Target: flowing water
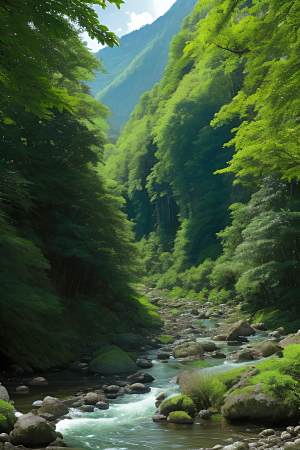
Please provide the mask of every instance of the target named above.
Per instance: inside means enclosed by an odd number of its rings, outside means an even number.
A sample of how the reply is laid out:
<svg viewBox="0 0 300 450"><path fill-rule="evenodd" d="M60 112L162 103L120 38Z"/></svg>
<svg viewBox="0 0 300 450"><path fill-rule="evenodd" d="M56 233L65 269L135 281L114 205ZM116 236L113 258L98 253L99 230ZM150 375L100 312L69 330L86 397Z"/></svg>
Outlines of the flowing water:
<svg viewBox="0 0 300 450"><path fill-rule="evenodd" d="M187 370L189 366L180 364L176 360L163 363L155 360L153 368L146 370L156 379L151 385L151 393L140 395L126 395L110 402L110 410L96 410L92 413L84 413L74 409L69 414L70 418L60 421L56 429L63 434L68 445L81 449L126 450L153 449L157 450L178 449L196 449L202 447L212 447L218 444L227 445L237 440L241 437L249 437L256 436L259 430L257 425L244 423L240 425L229 423L225 420L217 416L209 421L198 420L192 425L178 425L165 422L156 424L152 420L152 416L156 410L155 405L155 397L163 391L169 394L180 393L179 388L172 380L181 370ZM203 370L213 374L233 369L241 365L222 359L206 358L206 361L214 366ZM217 342L222 352L227 354L241 347L229 347L223 342ZM259 342L265 338L261 335L250 337L250 342ZM210 338L198 338L197 342L210 341ZM155 351L146 354L155 358Z"/></svg>

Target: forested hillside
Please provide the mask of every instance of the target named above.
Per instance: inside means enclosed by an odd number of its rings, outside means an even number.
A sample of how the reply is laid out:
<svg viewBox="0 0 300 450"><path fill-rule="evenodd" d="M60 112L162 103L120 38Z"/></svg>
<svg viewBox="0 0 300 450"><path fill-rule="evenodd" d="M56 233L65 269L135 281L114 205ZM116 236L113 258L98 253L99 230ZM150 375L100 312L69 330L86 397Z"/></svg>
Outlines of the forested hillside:
<svg viewBox="0 0 300 450"><path fill-rule="evenodd" d="M201 0L190 16L184 20L181 31L172 41L169 62L161 82L142 96L116 145L107 145L105 173L120 184L126 203L126 211L133 222L148 284L169 290L171 296L186 296L218 304L228 302L238 305L244 312L252 315L264 308L257 318L266 320L271 317L282 316L282 308L290 328L299 328L300 322L295 320L299 311L300 254L299 151L299 45L300 1L264 0Z"/></svg>
<svg viewBox="0 0 300 450"><path fill-rule="evenodd" d="M15 362L28 372L33 369L44 370L50 367L64 367L81 355L88 341L103 340L108 333L143 332L143 328L159 326L162 321L144 300L141 304L128 284L136 277L136 250L130 223L121 211L123 200L99 173L104 145L107 139L103 131L107 126L108 108L94 100L82 80L93 80L93 71L101 69L101 65L80 41L78 34L78 24L102 42L112 46L118 42L116 36L100 24L92 7L81 2L70 0L55 0L45 7L37 0L29 3L17 2L0 6L1 22L7 24L0 40L1 56L1 97L0 120L1 135L0 186L0 359L2 371ZM121 5L119 0L109 2Z"/></svg>
<svg viewBox="0 0 300 450"><path fill-rule="evenodd" d="M126 124L132 111L139 101L141 95L152 88L162 77L168 61L169 46L173 36L179 32L182 21L193 9L198 0L177 0L167 13L151 24L147 25L124 36L120 40L120 47L104 48L97 53L96 57L103 60L103 64L107 72L106 74L101 73L89 84L93 95L110 109L113 114L108 121L111 127L109 134L112 137L119 137L120 129Z"/></svg>

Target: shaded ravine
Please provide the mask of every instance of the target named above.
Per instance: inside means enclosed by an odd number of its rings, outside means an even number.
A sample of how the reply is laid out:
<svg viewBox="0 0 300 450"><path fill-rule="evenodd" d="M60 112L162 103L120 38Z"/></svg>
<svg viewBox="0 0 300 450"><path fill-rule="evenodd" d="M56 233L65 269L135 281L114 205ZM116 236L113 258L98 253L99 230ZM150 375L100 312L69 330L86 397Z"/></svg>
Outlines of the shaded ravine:
<svg viewBox="0 0 300 450"><path fill-rule="evenodd" d="M192 425L178 425L165 422L161 423L154 423L151 418L155 411L155 397L162 392L167 392L168 394L179 393L179 388L172 380L179 372L193 367L180 364L175 360L164 363L156 360L156 351L152 350L146 354L154 359L154 366L147 370L155 379L151 386L151 392L143 395L126 395L111 402L110 409L106 411L96 410L92 413L85 413L74 409L69 412L70 419L65 419L59 422L57 428L64 436L65 442L71 446L84 449L88 448L106 450L154 449L158 450L175 449L192 449L212 447L218 444L227 445L244 437L256 436L261 427L252 423L232 424L221 418L213 418L209 421L203 421L199 419ZM227 360L207 358L205 360L214 366L203 370L212 374L230 370L247 363L236 364ZM223 352L227 354L241 347L229 347L223 342L216 342ZM249 338L250 342L259 342L265 339L263 333ZM210 338L197 338L198 343L210 340Z"/></svg>

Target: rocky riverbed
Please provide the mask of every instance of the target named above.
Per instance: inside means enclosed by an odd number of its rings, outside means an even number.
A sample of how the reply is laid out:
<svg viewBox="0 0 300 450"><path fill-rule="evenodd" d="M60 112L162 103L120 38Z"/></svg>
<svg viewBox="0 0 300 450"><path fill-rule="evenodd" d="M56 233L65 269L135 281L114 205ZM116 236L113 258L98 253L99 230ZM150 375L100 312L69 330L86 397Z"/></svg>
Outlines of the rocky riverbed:
<svg viewBox="0 0 300 450"><path fill-rule="evenodd" d="M151 394L153 413L144 418L150 423L153 415L153 426L171 431L170 426L176 426L173 432L180 440L180 432L187 439L196 435L190 424L207 426L221 411L201 411L200 416L176 409L167 413L159 406L170 396L181 396L178 388L162 391L167 384L157 383L152 375L159 366L164 369L164 377L169 374L169 381L180 373L204 370L204 366L216 366L221 371L242 365L269 357L282 358L284 349L300 341L300 333L290 336L285 336L283 327L273 331L267 331L262 323L250 324L242 320L232 321L233 310L224 304L214 308L208 303L199 308L199 303L183 299L169 300L149 290L148 297L151 302L159 307L159 312L165 323L161 336L115 335L111 341L92 349L91 353L70 365L70 371L80 377L82 390L74 390L72 395L62 400L57 386L56 393L49 373L49 383L44 377L26 378L16 378L5 382L15 401L15 409L4 385L0 387L0 419L0 449L27 448L51 449L69 446L72 439L64 440L62 431L66 431L69 438L69 424L76 424L78 419L92 413L92 418L109 421L110 409L115 412L118 406L144 403L140 398L150 399ZM206 448L214 448L230 450L241 450L255 448L298 448L300 440L298 422L292 415L289 421L294 420L287 428L265 428L258 436L232 433L233 437L228 438L228 426L223 439L216 446L212 435L211 444L205 439ZM234 417L233 411L237 411L237 403L230 407L225 402L222 408L222 414L229 419L259 420L269 420L271 417L256 417L250 414L243 417ZM231 386L231 394L248 383L256 374L241 375L236 386ZM259 403L271 401L261 390L256 394ZM195 446L195 439L191 438L190 442L179 446L184 449L200 448ZM112 448L102 443L99 437L99 445L89 443L88 447L105 449ZM283 425L286 419L281 409L282 421L276 419L276 427ZM42 389L45 395L37 399L37 389ZM35 396L33 404L23 399L29 399L34 391ZM226 439L233 439L238 437L235 443L225 444ZM179 445L171 442L165 448L175 448ZM135 448L125 444L114 448ZM22 413L17 411L18 404L22 405ZM148 448L164 448L157 444ZM80 440L80 448L87 447ZM269 410L277 409L272 403ZM155 404L160 408L155 414ZM231 402L234 395L227 395ZM221 423L219 418L214 423ZM131 415L136 416L131 409Z"/></svg>

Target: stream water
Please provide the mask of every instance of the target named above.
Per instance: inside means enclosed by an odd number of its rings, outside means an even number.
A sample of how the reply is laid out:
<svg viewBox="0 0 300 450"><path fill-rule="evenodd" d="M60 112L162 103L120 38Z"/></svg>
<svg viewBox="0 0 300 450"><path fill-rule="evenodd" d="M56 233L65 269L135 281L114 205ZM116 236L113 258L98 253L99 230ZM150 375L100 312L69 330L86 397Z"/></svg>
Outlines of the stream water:
<svg viewBox="0 0 300 450"><path fill-rule="evenodd" d="M110 409L105 411L97 410L91 413L84 413L74 409L69 414L70 418L60 421L56 429L62 433L67 444L80 449L123 450L153 449L157 450L178 449L196 449L202 447L212 447L218 444L227 445L237 440L241 437L249 437L256 436L259 430L258 425L244 423L239 425L230 423L219 417L213 418L209 421L198 420L192 425L179 425L167 423L154 423L151 418L155 411L155 397L162 392L170 394L179 393L179 387L171 381L181 370L187 370L189 366L180 364L176 360L165 363L154 360L154 366L147 370L155 379L151 386L151 392L143 395L126 395L110 402ZM207 362L214 366L203 370L209 373L218 373L235 368L243 364L235 364L222 359L205 358ZM223 342L217 342L222 352L227 354L241 347L229 347ZM250 342L258 342L266 338L259 335L250 338ZM198 343L209 340L211 338L197 338ZM155 351L146 354L155 358Z"/></svg>

